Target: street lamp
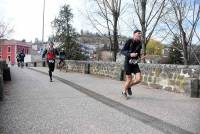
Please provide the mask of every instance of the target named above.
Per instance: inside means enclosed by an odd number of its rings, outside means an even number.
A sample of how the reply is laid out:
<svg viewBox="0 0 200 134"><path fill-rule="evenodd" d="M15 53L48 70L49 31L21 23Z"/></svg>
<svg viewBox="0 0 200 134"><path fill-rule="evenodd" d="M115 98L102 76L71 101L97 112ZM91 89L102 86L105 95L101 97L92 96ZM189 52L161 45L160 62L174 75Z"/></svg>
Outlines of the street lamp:
<svg viewBox="0 0 200 134"><path fill-rule="evenodd" d="M44 24L45 10L45 0L43 2L43 17L42 30L42 47L43 47L42 52L43 54L43 51L45 48L44 44L43 46L44 43ZM43 61L43 67L45 67L45 61ZM40 47L40 49L41 49L41 48Z"/></svg>
<svg viewBox="0 0 200 134"><path fill-rule="evenodd" d="M43 2L43 18L42 31L42 46L44 42L44 23L45 11L45 0Z"/></svg>

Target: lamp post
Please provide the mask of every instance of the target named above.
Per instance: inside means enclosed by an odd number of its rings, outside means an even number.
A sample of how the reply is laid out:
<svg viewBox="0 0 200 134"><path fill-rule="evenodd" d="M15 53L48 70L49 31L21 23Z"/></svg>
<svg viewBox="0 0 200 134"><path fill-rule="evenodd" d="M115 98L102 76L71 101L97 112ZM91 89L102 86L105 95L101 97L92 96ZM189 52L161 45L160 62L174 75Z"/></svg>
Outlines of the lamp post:
<svg viewBox="0 0 200 134"><path fill-rule="evenodd" d="M43 5L43 18L42 31L42 45L44 42L44 25L45 13L45 0L44 0Z"/></svg>
<svg viewBox="0 0 200 134"><path fill-rule="evenodd" d="M44 26L45 12L45 0L43 2L43 16L42 29L42 48L43 46L42 53L44 49L45 49L44 42ZM45 67L45 61L41 62L43 63L43 67Z"/></svg>

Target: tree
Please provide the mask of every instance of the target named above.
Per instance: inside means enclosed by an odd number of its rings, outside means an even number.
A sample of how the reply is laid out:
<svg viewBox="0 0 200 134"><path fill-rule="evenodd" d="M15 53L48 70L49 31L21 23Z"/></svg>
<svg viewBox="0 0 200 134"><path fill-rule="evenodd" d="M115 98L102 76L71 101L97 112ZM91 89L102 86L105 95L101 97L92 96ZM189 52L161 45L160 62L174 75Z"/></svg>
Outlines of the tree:
<svg viewBox="0 0 200 134"><path fill-rule="evenodd" d="M162 53L162 50L164 47L160 42L152 39L148 42L146 49L146 53L150 55L160 55L161 57Z"/></svg>
<svg viewBox="0 0 200 134"><path fill-rule="evenodd" d="M104 35L108 38L109 38L110 45L110 49L113 53L113 61L116 61L116 58L119 47L118 44L118 23L119 17L121 13L121 0L93 0L93 1L96 6L94 6L96 11L92 13L94 14L93 15L89 15L88 13L88 17L93 26L97 29L97 31L103 35ZM107 33L107 37L102 31L102 29L106 29Z"/></svg>
<svg viewBox="0 0 200 134"><path fill-rule="evenodd" d="M195 0L170 0L171 4L171 13L167 17L165 22L167 25L170 31L174 36L178 36L180 39L180 43L182 46L183 50L184 64L186 65L190 64L190 62L192 54L197 58L192 48L192 44L195 33L200 17L200 4Z"/></svg>
<svg viewBox="0 0 200 134"><path fill-rule="evenodd" d="M133 3L136 15L137 15L137 18L139 21L140 26L142 31L143 37L143 48L144 56L146 53L146 48L149 41L155 29L159 22L159 21L164 15L165 14L164 10L166 6L166 0L149 0L151 1L143 0L133 0ZM136 22L136 18L134 18L134 22ZM138 27L136 24L135 27Z"/></svg>
<svg viewBox="0 0 200 134"><path fill-rule="evenodd" d="M10 35L10 34L14 32L13 28L10 26L11 25L3 21L0 21L0 39L5 38Z"/></svg>
<svg viewBox="0 0 200 134"><path fill-rule="evenodd" d="M71 10L71 9L69 5L65 5L60 9L59 14L59 16L53 20L52 25L55 30L55 34L52 38L56 41L61 43L60 47L64 48L67 54L67 59L77 60L81 60L85 58L85 56L81 54L80 47L80 46L77 42L77 34L72 26L73 13L72 15Z"/></svg>
<svg viewBox="0 0 200 134"><path fill-rule="evenodd" d="M183 56L181 52L182 52L182 47L179 39L176 35L173 40L172 44L169 50L169 63L172 64L183 64Z"/></svg>
<svg viewBox="0 0 200 134"><path fill-rule="evenodd" d="M200 45L192 45L192 48L193 52L192 50L191 54L192 55L190 59L190 64L193 65L200 65Z"/></svg>

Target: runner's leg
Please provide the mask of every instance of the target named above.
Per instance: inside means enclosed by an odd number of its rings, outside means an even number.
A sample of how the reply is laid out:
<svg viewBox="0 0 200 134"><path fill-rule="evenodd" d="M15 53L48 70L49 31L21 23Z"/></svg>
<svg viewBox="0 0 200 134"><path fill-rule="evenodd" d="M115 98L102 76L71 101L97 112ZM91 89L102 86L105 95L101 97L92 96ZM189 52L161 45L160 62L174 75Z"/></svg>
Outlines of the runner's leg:
<svg viewBox="0 0 200 134"><path fill-rule="evenodd" d="M141 74L140 72L135 74L135 79L130 82L129 86L132 87L132 86L137 84L141 82L142 79Z"/></svg>

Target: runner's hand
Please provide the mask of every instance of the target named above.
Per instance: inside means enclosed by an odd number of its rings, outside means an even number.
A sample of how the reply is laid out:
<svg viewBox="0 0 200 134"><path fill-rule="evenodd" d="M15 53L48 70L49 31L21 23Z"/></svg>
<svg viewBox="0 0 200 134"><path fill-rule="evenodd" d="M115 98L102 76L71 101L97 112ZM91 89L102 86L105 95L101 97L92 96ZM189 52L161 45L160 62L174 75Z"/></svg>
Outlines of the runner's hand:
<svg viewBox="0 0 200 134"><path fill-rule="evenodd" d="M137 57L138 53L130 53L130 57Z"/></svg>

